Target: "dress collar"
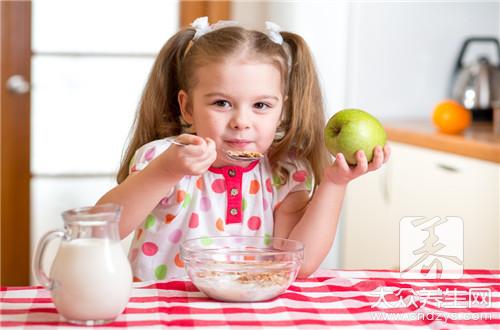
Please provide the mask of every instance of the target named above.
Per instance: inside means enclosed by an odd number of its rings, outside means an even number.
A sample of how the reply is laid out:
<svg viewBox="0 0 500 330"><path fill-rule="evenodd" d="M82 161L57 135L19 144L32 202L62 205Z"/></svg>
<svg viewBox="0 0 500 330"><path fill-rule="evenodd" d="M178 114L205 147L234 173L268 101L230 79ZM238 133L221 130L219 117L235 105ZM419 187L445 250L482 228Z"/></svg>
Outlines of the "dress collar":
<svg viewBox="0 0 500 330"><path fill-rule="evenodd" d="M251 171L258 164L260 160L255 160L250 163L247 167L237 166L232 166L212 167L214 166L209 167L209 171L219 174L223 174L229 171L230 170L237 172L245 173Z"/></svg>

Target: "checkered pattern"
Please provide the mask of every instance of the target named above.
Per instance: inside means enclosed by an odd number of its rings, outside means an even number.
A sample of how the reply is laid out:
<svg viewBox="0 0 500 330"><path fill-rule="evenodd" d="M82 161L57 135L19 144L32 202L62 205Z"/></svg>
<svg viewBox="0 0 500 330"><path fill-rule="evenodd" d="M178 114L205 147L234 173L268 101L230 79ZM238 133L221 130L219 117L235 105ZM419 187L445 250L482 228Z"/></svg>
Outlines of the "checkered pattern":
<svg viewBox="0 0 500 330"><path fill-rule="evenodd" d="M225 303L212 300L199 291L188 281L147 282L135 283L131 298L124 313L114 322L98 328L127 328L147 329L168 328L189 328L204 329L212 327L219 329L249 329L279 327L283 326L296 329L309 329L341 327L352 329L404 329L424 326L438 329L447 328L500 329L500 271L472 270L465 271L463 278L455 280L417 280L401 279L398 272L377 270L367 271L318 270L311 278L294 282L286 292L279 297L270 301L255 303ZM78 328L67 323L58 315L48 291L40 287L2 287L0 301L0 328L21 327L33 329L55 329ZM464 308L448 308L436 306L436 302L429 301L425 304L417 302L406 307L375 306L378 299L375 293L382 288L395 293L406 290L407 294L399 296L392 294L384 295L385 300L394 302L403 297L405 302L411 302L411 292L423 289L448 291L488 290L491 294L490 306L475 306ZM459 318L445 320L443 313L455 313ZM433 316L425 319L415 319L416 312ZM393 316L384 320L382 314Z"/></svg>

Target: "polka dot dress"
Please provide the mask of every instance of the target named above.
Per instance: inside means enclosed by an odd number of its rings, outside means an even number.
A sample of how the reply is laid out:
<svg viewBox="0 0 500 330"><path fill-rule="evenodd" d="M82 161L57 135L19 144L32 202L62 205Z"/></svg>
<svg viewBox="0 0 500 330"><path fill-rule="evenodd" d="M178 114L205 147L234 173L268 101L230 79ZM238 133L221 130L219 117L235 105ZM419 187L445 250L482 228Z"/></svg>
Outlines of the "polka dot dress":
<svg viewBox="0 0 500 330"><path fill-rule="evenodd" d="M270 165L266 158L250 163L247 167L229 166L218 168L211 168L201 176L185 176L169 191L165 191L165 195L137 229L129 253L135 281L158 280L185 277L184 265L179 255L180 243L189 238L206 237L205 244L210 245L209 236L238 235L272 237L274 224L273 211L290 192L312 189L313 179L307 163L289 157L281 163L290 172L290 177L284 182L277 176L272 175ZM130 173L141 171L156 157L169 147L170 143L164 140L158 140L149 143L138 149L130 164Z"/></svg>

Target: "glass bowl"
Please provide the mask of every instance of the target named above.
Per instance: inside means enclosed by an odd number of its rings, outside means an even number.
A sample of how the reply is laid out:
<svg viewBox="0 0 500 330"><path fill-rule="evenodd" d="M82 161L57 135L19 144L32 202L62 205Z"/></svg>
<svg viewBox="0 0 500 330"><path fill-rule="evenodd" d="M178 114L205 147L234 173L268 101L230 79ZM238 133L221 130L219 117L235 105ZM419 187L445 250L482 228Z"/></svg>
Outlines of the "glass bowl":
<svg viewBox="0 0 500 330"><path fill-rule="evenodd" d="M263 301L271 299L283 293L295 279L303 259L303 246L301 242L282 238L247 236L217 236L215 237L205 237L186 240L181 245L181 257L184 262L187 273L194 285L201 291L210 297L219 301L248 302Z"/></svg>

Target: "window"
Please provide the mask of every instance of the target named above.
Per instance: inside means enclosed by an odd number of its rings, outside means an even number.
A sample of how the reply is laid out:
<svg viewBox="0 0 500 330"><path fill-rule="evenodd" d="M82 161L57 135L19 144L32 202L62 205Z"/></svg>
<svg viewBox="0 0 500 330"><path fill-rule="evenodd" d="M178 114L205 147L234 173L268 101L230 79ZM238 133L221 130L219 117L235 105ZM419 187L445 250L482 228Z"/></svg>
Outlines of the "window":
<svg viewBox="0 0 500 330"><path fill-rule="evenodd" d="M48 1L34 0L32 8L32 55L31 148L31 252L43 233L49 230L62 227L61 211L71 208L94 204L100 196L115 185L115 176L141 93L157 52L169 37L178 30L178 1L153 0L147 1L116 1L54 0ZM49 259L54 250L48 249Z"/></svg>

